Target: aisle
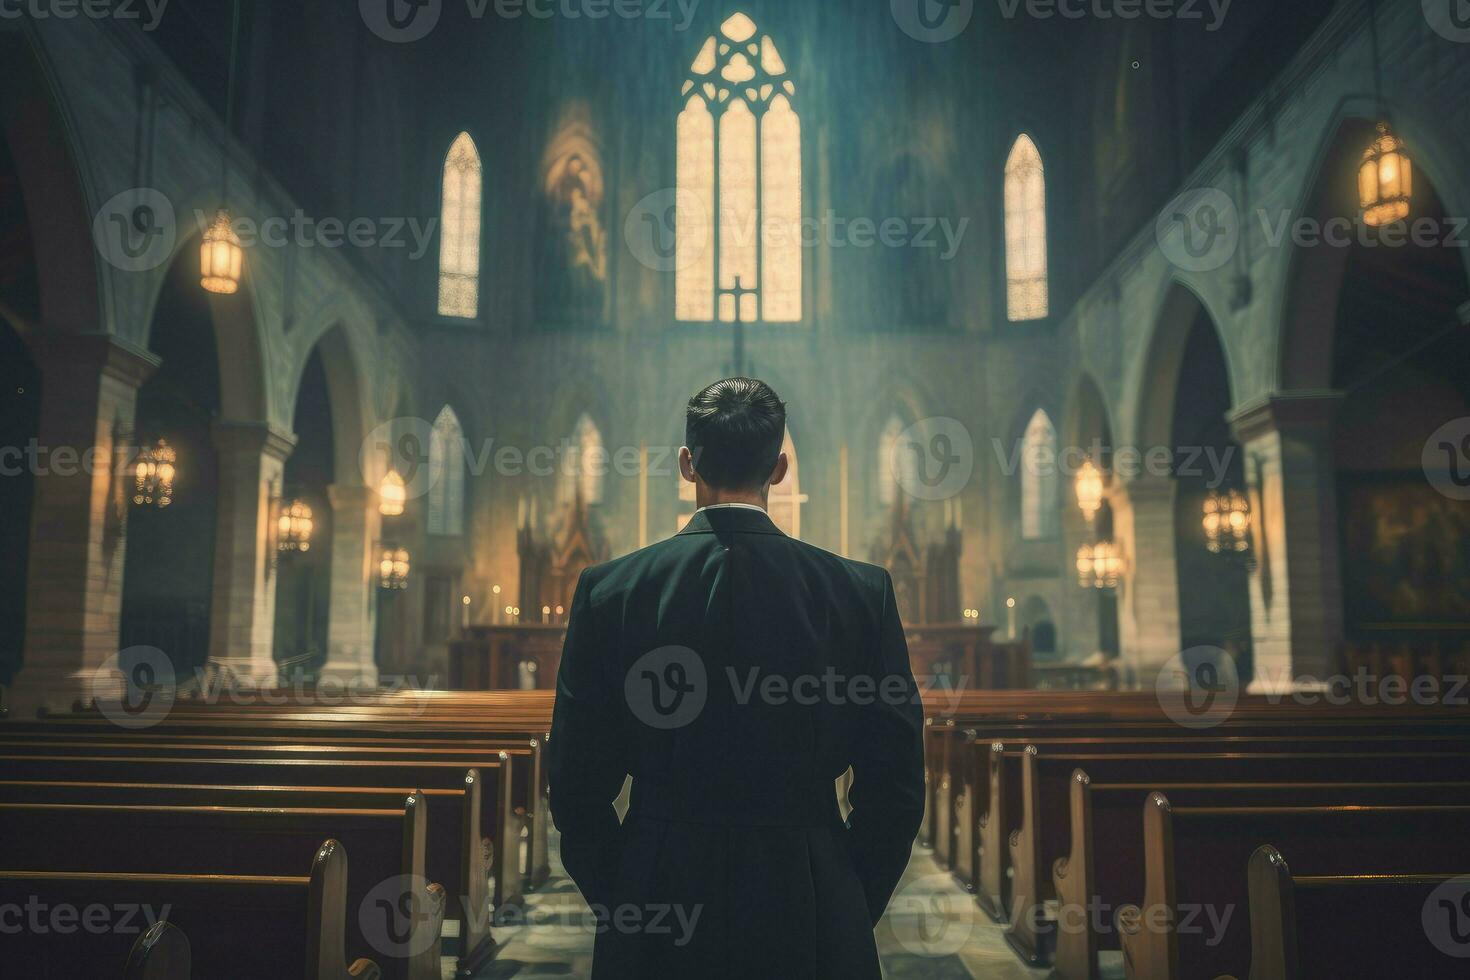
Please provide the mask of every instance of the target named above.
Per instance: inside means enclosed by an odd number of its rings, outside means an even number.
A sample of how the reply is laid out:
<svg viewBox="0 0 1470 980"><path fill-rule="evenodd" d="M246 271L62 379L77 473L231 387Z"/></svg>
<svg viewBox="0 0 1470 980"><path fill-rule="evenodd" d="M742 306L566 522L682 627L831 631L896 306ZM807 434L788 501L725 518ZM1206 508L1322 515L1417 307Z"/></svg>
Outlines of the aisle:
<svg viewBox="0 0 1470 980"><path fill-rule="evenodd" d="M934 863L930 850L917 844L899 889L876 933L886 980L1031 980L1047 976L1047 971L1024 968L1004 942L1000 927L990 922L966 893ZM552 878L528 899L524 923L497 927L495 936L504 945L497 959L480 975L483 980L525 980L554 977L581 980L590 976L592 940L590 913L559 861L559 839L554 833L551 842Z"/></svg>

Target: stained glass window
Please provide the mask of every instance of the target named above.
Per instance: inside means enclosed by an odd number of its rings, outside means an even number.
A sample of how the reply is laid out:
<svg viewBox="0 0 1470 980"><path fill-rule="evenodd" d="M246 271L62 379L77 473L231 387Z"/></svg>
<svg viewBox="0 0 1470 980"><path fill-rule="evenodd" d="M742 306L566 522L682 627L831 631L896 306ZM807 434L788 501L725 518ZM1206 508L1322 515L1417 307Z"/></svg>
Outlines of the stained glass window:
<svg viewBox="0 0 1470 980"><path fill-rule="evenodd" d="M429 452L430 486L428 497L428 533L433 535L456 536L463 534L465 481L466 473L463 429L452 407L445 405L435 420L431 431Z"/></svg>
<svg viewBox="0 0 1470 980"><path fill-rule="evenodd" d="M445 159L442 184L440 263L438 311L443 316L474 318L478 313L482 171L479 155L470 134L462 132L453 142Z"/></svg>
<svg viewBox="0 0 1470 980"><path fill-rule="evenodd" d="M738 289L740 319L747 321L793 322L801 320L802 295L800 121L792 103L796 90L773 40L742 13L735 13L700 48L681 91L685 101L676 123L676 255L675 310L677 319L735 321Z"/></svg>
<svg viewBox="0 0 1470 980"><path fill-rule="evenodd" d="M1027 425L1022 445L1020 483L1021 538L1028 540L1051 538L1058 534L1059 516L1057 454L1057 434L1052 422L1044 410L1038 408Z"/></svg>
<svg viewBox="0 0 1470 980"><path fill-rule="evenodd" d="M1006 162L1004 176L1004 204L1008 319L1013 322L1045 318L1049 313L1045 183L1042 159L1032 139L1024 133L1017 137Z"/></svg>

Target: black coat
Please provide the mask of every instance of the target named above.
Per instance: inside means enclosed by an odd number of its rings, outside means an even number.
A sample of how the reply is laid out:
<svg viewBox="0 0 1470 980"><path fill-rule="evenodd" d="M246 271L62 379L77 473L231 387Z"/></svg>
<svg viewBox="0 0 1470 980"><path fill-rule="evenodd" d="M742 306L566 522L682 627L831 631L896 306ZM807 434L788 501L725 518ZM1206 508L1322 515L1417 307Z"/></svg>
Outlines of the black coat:
<svg viewBox="0 0 1470 980"><path fill-rule="evenodd" d="M563 864L601 920L595 946L593 978L877 979L880 975L873 931L908 861L924 806L922 715L890 578L882 568L839 557L783 535L763 512L740 508L701 510L677 536L583 573L574 598L560 671L549 751L550 806L561 840ZM850 818L839 816L833 782L851 766ZM620 827L613 806L627 773L634 777L630 807Z"/></svg>

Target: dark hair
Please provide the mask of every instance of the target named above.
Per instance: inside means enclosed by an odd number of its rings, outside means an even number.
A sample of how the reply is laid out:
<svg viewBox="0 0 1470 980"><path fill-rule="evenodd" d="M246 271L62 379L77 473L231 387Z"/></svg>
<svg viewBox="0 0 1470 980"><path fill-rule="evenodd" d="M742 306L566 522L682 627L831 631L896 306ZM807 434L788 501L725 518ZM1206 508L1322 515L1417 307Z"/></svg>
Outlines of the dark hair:
<svg viewBox="0 0 1470 980"><path fill-rule="evenodd" d="M781 450L786 418L786 406L766 383L756 379L736 377L717 381L694 395L687 404L685 438L697 473L711 487L727 490L742 490L760 487L770 475Z"/></svg>

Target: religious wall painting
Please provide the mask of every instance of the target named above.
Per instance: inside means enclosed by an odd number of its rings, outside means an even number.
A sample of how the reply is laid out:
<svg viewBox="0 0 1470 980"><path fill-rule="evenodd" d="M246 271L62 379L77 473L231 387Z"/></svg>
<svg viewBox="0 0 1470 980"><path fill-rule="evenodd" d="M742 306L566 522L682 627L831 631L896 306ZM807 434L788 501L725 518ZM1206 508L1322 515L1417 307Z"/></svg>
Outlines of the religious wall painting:
<svg viewBox="0 0 1470 980"><path fill-rule="evenodd" d="M565 124L549 142L542 162L543 174L539 210L536 263L537 316L543 323L585 325L597 323L603 318L608 270L604 174L600 147L586 123L578 121Z"/></svg>
<svg viewBox="0 0 1470 980"><path fill-rule="evenodd" d="M1340 478L1344 606L1349 634L1357 638L1411 631L1464 639L1470 636L1470 504L1443 496L1419 474L1375 474Z"/></svg>

